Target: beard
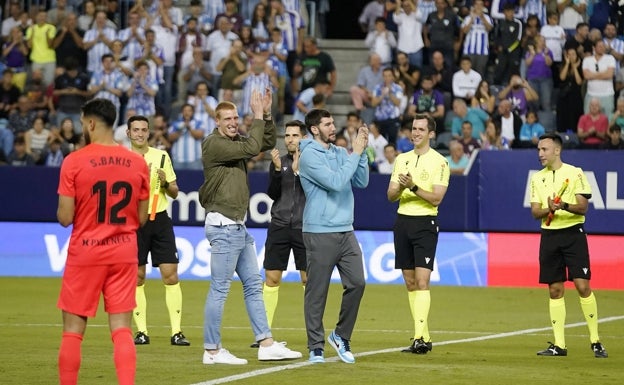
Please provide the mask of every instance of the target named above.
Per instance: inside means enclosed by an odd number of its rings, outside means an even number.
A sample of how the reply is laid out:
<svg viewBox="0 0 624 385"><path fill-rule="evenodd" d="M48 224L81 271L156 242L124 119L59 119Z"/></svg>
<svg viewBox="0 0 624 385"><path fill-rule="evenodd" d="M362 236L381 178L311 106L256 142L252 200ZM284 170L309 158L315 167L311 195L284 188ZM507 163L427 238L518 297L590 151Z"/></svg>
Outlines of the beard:
<svg viewBox="0 0 624 385"><path fill-rule="evenodd" d="M335 133L326 135L322 132L320 132L319 135L319 137L323 143L331 144L335 143L336 139L336 137Z"/></svg>

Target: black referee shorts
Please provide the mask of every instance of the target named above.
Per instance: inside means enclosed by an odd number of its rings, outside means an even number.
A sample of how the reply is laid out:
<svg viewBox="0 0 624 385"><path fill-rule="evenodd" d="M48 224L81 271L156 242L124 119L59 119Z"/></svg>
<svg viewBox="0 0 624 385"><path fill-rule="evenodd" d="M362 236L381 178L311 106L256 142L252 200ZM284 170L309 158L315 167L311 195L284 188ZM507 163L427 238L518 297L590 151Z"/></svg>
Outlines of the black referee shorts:
<svg viewBox="0 0 624 385"><path fill-rule="evenodd" d="M540 268L539 283L549 284L559 282L571 281L576 278L591 279L591 275L587 236L582 225L580 224L565 229L551 230L542 230L541 235L539 257Z"/></svg>
<svg viewBox="0 0 624 385"><path fill-rule="evenodd" d="M264 270L279 270L283 271L287 270L288 263L291 249L292 249L297 270L302 271L306 271L306 251L303 241L302 230L279 226L270 223L265 244L265 255L263 264Z"/></svg>
<svg viewBox="0 0 624 385"><path fill-rule="evenodd" d="M152 266L157 267L161 264L168 263L178 264L178 259L172 220L165 211L156 214L154 221L149 220L141 227L137 231L138 247L139 253L138 257L139 267L147 264L148 255L151 251L151 256Z"/></svg>
<svg viewBox="0 0 624 385"><path fill-rule="evenodd" d="M436 216L409 216L399 214L394 226L395 269L411 270L417 267L426 268L432 270L437 246L439 229Z"/></svg>

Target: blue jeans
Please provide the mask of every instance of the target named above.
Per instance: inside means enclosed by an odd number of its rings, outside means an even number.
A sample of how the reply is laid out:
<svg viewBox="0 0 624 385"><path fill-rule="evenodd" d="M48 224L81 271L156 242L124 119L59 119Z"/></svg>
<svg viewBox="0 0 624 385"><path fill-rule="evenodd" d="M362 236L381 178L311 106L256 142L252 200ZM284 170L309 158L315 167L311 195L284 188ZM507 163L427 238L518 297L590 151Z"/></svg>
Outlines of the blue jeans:
<svg viewBox="0 0 624 385"><path fill-rule="evenodd" d="M419 51L407 54L409 63L419 69L423 69L423 49L419 50Z"/></svg>
<svg viewBox="0 0 624 385"><path fill-rule="evenodd" d="M221 327L224 305L229 292L234 272L236 272L242 282L245 305L256 341L272 337L266 316L262 293L263 282L259 270L254 239L247 231L245 225L231 225L219 226L205 225L206 236L211 245L211 284L206 300L204 316L204 349L216 349L221 348Z"/></svg>
<svg viewBox="0 0 624 385"><path fill-rule="evenodd" d="M547 111L552 110L551 101L552 95L553 81L552 76L548 78L543 78L529 79L528 81L531 86L537 93L539 97L538 103L540 104L542 110Z"/></svg>

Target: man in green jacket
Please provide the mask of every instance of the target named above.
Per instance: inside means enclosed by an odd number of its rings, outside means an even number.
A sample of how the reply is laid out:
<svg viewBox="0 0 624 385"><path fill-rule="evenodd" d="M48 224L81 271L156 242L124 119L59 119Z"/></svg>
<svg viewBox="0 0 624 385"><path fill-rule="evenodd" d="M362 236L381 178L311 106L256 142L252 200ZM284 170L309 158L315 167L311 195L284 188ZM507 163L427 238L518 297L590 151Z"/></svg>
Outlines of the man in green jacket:
<svg viewBox="0 0 624 385"><path fill-rule="evenodd" d="M199 191L200 202L207 212L205 224L206 236L211 245L211 283L205 306L203 364L245 365L248 361L235 356L222 347L220 331L224 306L235 271L242 282L245 302L255 339L259 344L258 361L271 361L301 358L302 354L289 349L283 344L274 341L267 321L262 293L263 282L259 272L254 240L245 227L246 214L249 202L249 190L246 163L248 159L274 147L276 143L276 130L271 115L272 94L270 88L263 91L253 91L251 99L251 108L254 118L248 137L241 137L238 132L239 118L236 105L229 102L222 102L215 108L217 128L202 144L202 158L205 180Z"/></svg>

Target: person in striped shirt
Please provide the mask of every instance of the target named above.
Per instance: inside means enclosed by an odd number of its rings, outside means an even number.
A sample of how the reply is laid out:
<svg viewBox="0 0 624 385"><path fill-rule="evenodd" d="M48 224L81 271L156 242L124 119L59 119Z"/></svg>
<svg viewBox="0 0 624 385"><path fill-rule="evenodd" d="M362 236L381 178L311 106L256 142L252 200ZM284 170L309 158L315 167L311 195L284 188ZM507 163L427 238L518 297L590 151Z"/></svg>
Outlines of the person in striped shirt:
<svg viewBox="0 0 624 385"><path fill-rule="evenodd" d="M493 22L490 16L486 14L483 0L475 0L474 4L469 15L465 17L461 27L462 36L465 36L463 47L463 55L471 58L472 66L481 76L485 76L489 54L489 33L493 28Z"/></svg>
<svg viewBox="0 0 624 385"><path fill-rule="evenodd" d="M178 169L191 169L202 170L201 151L201 143L205 135L202 122L194 118L195 108L189 104L185 104L182 108L181 116L171 125L168 134L168 138L172 143L171 154L174 168Z"/></svg>
<svg viewBox="0 0 624 385"><path fill-rule="evenodd" d="M105 99L111 101L116 108L118 117L120 110L120 99L123 94L128 88L128 82L126 76L119 70L115 68L115 66L112 54L108 53L101 56L101 63L102 69L96 72L92 75L88 90L93 93L95 98Z"/></svg>
<svg viewBox="0 0 624 385"><path fill-rule="evenodd" d="M90 75L102 70L102 56L111 53L112 45L117 36L116 30L106 25L107 19L106 12L102 11L97 11L92 28L85 33L83 40L84 48L87 52L87 71Z"/></svg>
<svg viewBox="0 0 624 385"><path fill-rule="evenodd" d="M239 108L241 115L245 115L251 112L250 102L253 91L261 91L269 88L273 90L278 88L279 84L273 70L267 65L265 57L258 55L252 58L250 66L248 70L234 79L234 84L243 84L243 97L242 102Z"/></svg>

